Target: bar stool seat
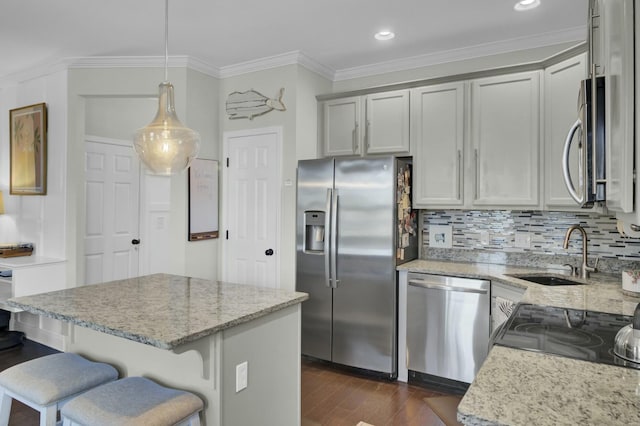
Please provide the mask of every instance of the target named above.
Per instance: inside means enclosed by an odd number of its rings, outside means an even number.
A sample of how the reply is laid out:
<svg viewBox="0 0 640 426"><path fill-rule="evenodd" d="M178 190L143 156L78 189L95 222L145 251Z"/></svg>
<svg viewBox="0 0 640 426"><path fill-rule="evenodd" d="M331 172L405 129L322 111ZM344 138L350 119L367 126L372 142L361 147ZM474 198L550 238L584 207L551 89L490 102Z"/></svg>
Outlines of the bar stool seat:
<svg viewBox="0 0 640 426"><path fill-rule="evenodd" d="M198 397L190 392L164 387L147 378L139 377L127 377L90 390L69 401L62 409L61 414L64 426L109 426L113 425L126 426L150 425L159 426L181 425L200 426L199 412L203 409L203 401Z"/></svg>
<svg viewBox="0 0 640 426"><path fill-rule="evenodd" d="M68 401L79 394L90 389L117 379L119 374L115 368L107 364L90 361L74 353L59 353L38 358L10 367L0 373L0 425L7 425L10 414L12 399L17 400L40 412L40 426L51 426L56 424L57 411Z"/></svg>

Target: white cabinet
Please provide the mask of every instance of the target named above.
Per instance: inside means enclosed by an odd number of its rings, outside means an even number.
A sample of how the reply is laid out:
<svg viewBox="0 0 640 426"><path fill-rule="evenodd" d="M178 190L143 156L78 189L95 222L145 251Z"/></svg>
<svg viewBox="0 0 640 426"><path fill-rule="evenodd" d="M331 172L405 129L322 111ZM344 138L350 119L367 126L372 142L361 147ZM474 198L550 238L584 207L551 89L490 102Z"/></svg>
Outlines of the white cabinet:
<svg viewBox="0 0 640 426"><path fill-rule="evenodd" d="M410 96L408 90L395 91L374 94L366 96L366 131L365 135L366 147L366 154L409 153L409 102Z"/></svg>
<svg viewBox="0 0 640 426"><path fill-rule="evenodd" d="M534 71L479 79L471 82L470 142L473 168L475 173L475 184L473 188L473 205L478 206L515 207L538 208L540 204L540 166L539 157L540 145L539 141L540 127L540 72Z"/></svg>
<svg viewBox="0 0 640 426"><path fill-rule="evenodd" d="M409 90L400 90L373 94L362 97L349 97L325 101L323 109L324 115L324 125L323 152L324 156L360 155L375 154L408 154L410 149L409 138Z"/></svg>
<svg viewBox="0 0 640 426"><path fill-rule="evenodd" d="M323 151L325 156L354 155L360 153L360 131L361 97L350 97L327 101L324 104L324 142Z"/></svg>
<svg viewBox="0 0 640 426"><path fill-rule="evenodd" d="M544 77L544 170L545 181L544 202L546 211L555 209L583 211L571 197L564 182L562 167L562 159L564 144L569 130L578 117L577 104L577 98L581 80L585 80L587 73L586 52L577 56L545 68ZM578 149L571 149L570 171L575 180L578 175Z"/></svg>
<svg viewBox="0 0 640 426"><path fill-rule="evenodd" d="M590 38L592 47L591 68L595 66L597 75L605 75L605 130L606 152L606 205L609 210L622 213L631 213L634 209L633 199L634 161L634 17L634 2L626 0L591 0L592 16L590 23Z"/></svg>
<svg viewBox="0 0 640 426"><path fill-rule="evenodd" d="M460 207L463 203L464 125L464 94L465 82L456 82L413 89L411 93L411 102L412 144L415 150L414 165L415 173L413 203L415 208L452 207Z"/></svg>
<svg viewBox="0 0 640 426"><path fill-rule="evenodd" d="M66 288L66 282L65 278L66 268L64 260L52 258L47 258L36 256L25 256L23 257L4 258L0 259L0 271L12 271L12 277L0 277L0 308L14 312L19 311L7 305L6 300L12 297L18 297L58 290Z"/></svg>

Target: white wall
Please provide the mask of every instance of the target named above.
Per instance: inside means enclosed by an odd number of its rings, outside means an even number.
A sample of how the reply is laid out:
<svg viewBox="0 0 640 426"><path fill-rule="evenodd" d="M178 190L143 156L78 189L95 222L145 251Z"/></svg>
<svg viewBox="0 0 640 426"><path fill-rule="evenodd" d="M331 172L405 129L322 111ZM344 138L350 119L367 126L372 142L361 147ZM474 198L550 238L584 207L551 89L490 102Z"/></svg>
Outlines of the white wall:
<svg viewBox="0 0 640 426"><path fill-rule="evenodd" d="M5 215L0 216L0 242L8 242L21 241L35 243L35 255L61 258L65 258L65 219L64 214L66 191L66 142L67 118L66 103L67 73L62 71L5 88L0 93L0 105L1 115L0 128L4 129L0 134L0 189L4 193ZM9 110L42 102L47 103L48 115L47 148L47 196L18 196L9 194L10 171L9 156Z"/></svg>
<svg viewBox="0 0 640 426"><path fill-rule="evenodd" d="M83 188L84 174L82 153L85 133L98 132L105 136L129 140L134 130L149 123L155 114L158 85L163 79L163 68L117 68L112 69L73 69L69 71L69 158L68 179L70 183L68 191L67 223L72 224L67 231L69 268L68 273L70 282L74 285L81 285L84 274L82 255L84 251L82 230L85 226ZM168 260L162 263L164 272L213 279L218 277L217 240L209 242L187 242L187 176L186 172L170 178L168 186L170 196L168 200L156 191L148 191L143 197L149 216L144 218L142 231L149 233L159 213L168 208L167 237L159 232L149 236L149 244L140 250L145 253L143 259L154 259L154 251L160 255L156 257ZM175 90L176 113L184 124L199 131L203 140L202 154L207 155L219 152L217 121L217 79L183 68L172 68L168 73ZM168 253L157 251L161 242L168 242ZM213 118L202 111L213 111ZM159 262L154 262L152 267L160 267ZM166 183L154 182L161 187ZM155 180L147 176L146 182Z"/></svg>
<svg viewBox="0 0 640 426"><path fill-rule="evenodd" d="M42 77L32 79L4 88L0 92L0 129L4 129L0 133L0 189L4 194L5 214L0 216L0 242L10 242L21 241L35 243L34 255L64 259L66 255L65 228L66 173L67 93L67 71L58 71ZM48 114L47 139L47 194L43 196L18 196L9 194L10 177L9 118L9 110L43 102L47 104ZM13 315L12 328L27 333L28 338L60 349L61 341L62 325L59 321L23 312ZM56 277L63 282L66 277Z"/></svg>
<svg viewBox="0 0 640 426"><path fill-rule="evenodd" d="M283 140L281 166L281 193L280 250L279 254L280 270L280 288L294 290L295 286L295 238L296 174L298 158L312 158L316 157L317 141L317 103L314 96L330 91L330 82L298 65L289 65L280 67L223 79L220 92L221 132L277 126L283 127ZM283 102L287 111L272 111L264 115L256 117L252 120L244 119L229 120L225 111L225 102L231 92L253 89L269 97L276 97L280 88L284 88Z"/></svg>

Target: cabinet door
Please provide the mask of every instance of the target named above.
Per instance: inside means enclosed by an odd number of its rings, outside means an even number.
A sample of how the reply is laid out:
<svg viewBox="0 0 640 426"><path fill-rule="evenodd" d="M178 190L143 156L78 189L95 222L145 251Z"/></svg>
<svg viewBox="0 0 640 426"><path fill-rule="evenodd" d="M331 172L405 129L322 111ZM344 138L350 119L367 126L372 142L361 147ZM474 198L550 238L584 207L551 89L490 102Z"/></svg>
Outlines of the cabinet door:
<svg viewBox="0 0 640 426"><path fill-rule="evenodd" d="M480 206L506 206L535 208L539 206L539 120L540 98L539 72L528 72L487 78L472 81L471 94L471 134L472 160L475 172L474 204Z"/></svg>
<svg viewBox="0 0 640 426"><path fill-rule="evenodd" d="M415 148L414 168L416 177L414 181L414 207L419 208L440 207L447 206L458 207L463 204L463 179L464 103L464 83L458 82L414 89L411 94L412 143Z"/></svg>
<svg viewBox="0 0 640 426"><path fill-rule="evenodd" d="M601 51L595 54L594 60L597 64L599 73L605 75L605 130L606 152L606 209L617 212L628 213L633 211L633 175L634 133L634 2L623 0L613 0L609 1L595 1L599 18L599 43Z"/></svg>
<svg viewBox="0 0 640 426"><path fill-rule="evenodd" d="M361 101L360 97L341 98L324 102L324 155L329 156L352 155L360 153L360 129Z"/></svg>
<svg viewBox="0 0 640 426"><path fill-rule="evenodd" d="M545 95L544 106L544 132L545 162L544 166L545 178L545 207L549 209L558 208L578 211L582 210L571 197L564 182L562 167L562 158L565 141L570 128L578 118L577 105L577 99L581 80L585 79L587 71L586 54L582 54L546 68L544 76L544 91ZM572 178L577 179L579 159L576 139L572 146L570 161L570 170Z"/></svg>
<svg viewBox="0 0 640 426"><path fill-rule="evenodd" d="M366 150L367 154L390 153L409 153L409 90L402 90L368 95L366 99Z"/></svg>

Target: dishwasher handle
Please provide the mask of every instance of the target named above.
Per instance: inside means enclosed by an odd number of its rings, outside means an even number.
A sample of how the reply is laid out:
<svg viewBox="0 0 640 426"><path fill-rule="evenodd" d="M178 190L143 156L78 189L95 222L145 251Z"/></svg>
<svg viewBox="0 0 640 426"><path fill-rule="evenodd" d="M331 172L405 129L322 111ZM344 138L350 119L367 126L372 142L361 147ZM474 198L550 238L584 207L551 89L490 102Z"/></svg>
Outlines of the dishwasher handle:
<svg viewBox="0 0 640 426"><path fill-rule="evenodd" d="M470 293L483 294L487 294L489 290L485 289L475 288L441 284L430 282L431 281L411 279L408 283L410 286L419 287L427 289L433 289L445 291L459 292Z"/></svg>

